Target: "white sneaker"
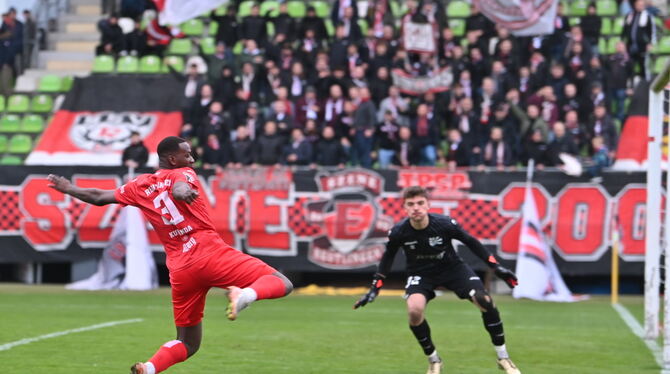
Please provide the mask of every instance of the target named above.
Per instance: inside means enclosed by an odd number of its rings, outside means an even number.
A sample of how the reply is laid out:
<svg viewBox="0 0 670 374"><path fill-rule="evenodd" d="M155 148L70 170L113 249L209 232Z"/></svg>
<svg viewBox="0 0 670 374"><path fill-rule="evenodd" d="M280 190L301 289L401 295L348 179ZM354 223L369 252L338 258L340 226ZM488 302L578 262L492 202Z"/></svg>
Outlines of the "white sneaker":
<svg viewBox="0 0 670 374"><path fill-rule="evenodd" d="M429 362L429 366L427 372L427 374L440 374L442 371L443 366L443 362L440 360L441 361L433 362Z"/></svg>
<svg viewBox="0 0 670 374"><path fill-rule="evenodd" d="M243 292L241 288L234 286L230 286L232 287L228 287L228 291L227 295L229 302L226 313L228 319L232 321L236 319L240 311L246 308L250 303L243 300Z"/></svg>
<svg viewBox="0 0 670 374"><path fill-rule="evenodd" d="M503 358L497 360L498 366L501 370L504 370L506 374L521 374L520 370L519 370L511 360L510 358Z"/></svg>

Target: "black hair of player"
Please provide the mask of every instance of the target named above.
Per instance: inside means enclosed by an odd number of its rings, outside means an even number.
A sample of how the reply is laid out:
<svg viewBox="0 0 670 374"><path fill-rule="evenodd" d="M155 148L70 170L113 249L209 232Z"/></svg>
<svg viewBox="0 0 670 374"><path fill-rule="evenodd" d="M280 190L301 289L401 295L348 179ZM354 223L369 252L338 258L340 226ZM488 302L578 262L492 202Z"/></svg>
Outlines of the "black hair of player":
<svg viewBox="0 0 670 374"><path fill-rule="evenodd" d="M421 186L412 186L405 188L402 195L404 200L416 197L423 197L427 199L428 201L429 197L428 191L423 187Z"/></svg>
<svg viewBox="0 0 670 374"><path fill-rule="evenodd" d="M170 136L163 139L158 145L157 150L158 156L162 159L180 150L180 144L188 141L182 138L174 136Z"/></svg>

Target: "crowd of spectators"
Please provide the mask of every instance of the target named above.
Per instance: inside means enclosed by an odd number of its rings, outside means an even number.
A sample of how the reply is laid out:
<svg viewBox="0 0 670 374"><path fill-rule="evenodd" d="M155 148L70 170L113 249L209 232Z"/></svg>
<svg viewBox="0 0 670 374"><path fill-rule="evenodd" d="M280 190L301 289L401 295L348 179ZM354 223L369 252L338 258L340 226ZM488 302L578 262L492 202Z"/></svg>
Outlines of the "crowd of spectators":
<svg viewBox="0 0 670 374"><path fill-rule="evenodd" d="M562 153L608 165L615 155L620 127L626 117L625 104L638 80L650 80L649 52L655 40L654 9L648 9L645 0L622 1L619 9L626 9L623 32L613 55L599 50L600 21L593 3L579 25L571 26L559 3L553 35L517 38L501 25L496 26L473 5L463 37L454 35L442 2L407 0L405 15L393 17L387 0L370 1L367 14L358 14L357 0L334 0L330 19L335 30L330 37L324 19L309 5L304 18L290 17L286 3L279 4L276 15L260 14L260 5L254 5L247 16L238 18L236 5L229 5L224 15L211 14L211 21L219 22L214 55L200 54L208 69L204 74L197 64L188 64L186 72L172 72L184 82L182 136L195 141L204 166L299 165L380 167L399 166L495 167L500 169L525 164L532 158L538 166L560 166ZM162 53L155 38L137 26L132 34L121 34L114 16L105 22L99 53L137 54ZM392 71L397 68L414 77L434 75L445 68L450 69L454 81L447 91L408 95L393 83ZM438 48L435 54L416 54L405 51L400 44L401 21L435 24ZM179 36L177 29L163 28L168 38ZM236 44L242 43L241 52L231 53ZM267 34L269 23L273 24L274 35ZM163 27L152 21L148 27Z"/></svg>
<svg viewBox="0 0 670 374"><path fill-rule="evenodd" d="M30 10L24 10L22 16L22 22L17 16L17 10L12 7L6 12L2 14L2 23L0 26L0 93L7 95L11 94L13 87L13 82L17 76L21 74L23 70L29 66L32 48L37 42L37 27Z"/></svg>

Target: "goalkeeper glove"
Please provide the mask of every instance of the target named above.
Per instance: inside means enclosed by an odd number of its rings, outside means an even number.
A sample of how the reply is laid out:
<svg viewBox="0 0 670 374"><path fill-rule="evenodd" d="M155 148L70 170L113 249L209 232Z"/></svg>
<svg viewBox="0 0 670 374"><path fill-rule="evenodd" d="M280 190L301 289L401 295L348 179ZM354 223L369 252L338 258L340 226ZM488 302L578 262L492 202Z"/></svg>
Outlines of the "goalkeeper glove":
<svg viewBox="0 0 670 374"><path fill-rule="evenodd" d="M516 275L510 270L498 264L498 265L495 266L494 271L496 275L496 276L505 281L510 288L513 288L518 285L518 281Z"/></svg>
<svg viewBox="0 0 670 374"><path fill-rule="evenodd" d="M364 306L368 303L373 302L378 295L380 290L383 285L383 278L386 278L382 274L376 273L373 278L372 284L369 291L358 300L354 305L354 309Z"/></svg>

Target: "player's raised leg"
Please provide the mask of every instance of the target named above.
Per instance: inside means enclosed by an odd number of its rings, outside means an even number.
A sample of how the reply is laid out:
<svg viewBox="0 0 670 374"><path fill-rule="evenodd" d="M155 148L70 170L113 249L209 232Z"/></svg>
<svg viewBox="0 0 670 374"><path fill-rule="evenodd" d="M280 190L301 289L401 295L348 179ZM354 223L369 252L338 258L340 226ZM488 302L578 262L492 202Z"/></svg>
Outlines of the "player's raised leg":
<svg viewBox="0 0 670 374"><path fill-rule="evenodd" d="M521 374L520 370L515 365L510 358L506 348L503 324L498 310L491 297L485 290L470 290L471 301L481 310L484 326L489 334L498 358L497 362L500 369L505 371L508 374Z"/></svg>
<svg viewBox="0 0 670 374"><path fill-rule="evenodd" d="M227 318L231 320L235 320L240 312L247 307L254 301L265 299L273 299L283 297L289 294L294 289L291 281L278 271L273 271L273 273L260 276L251 284L248 287L242 288L235 286L228 287L228 294L229 304L227 310Z"/></svg>
<svg viewBox="0 0 670 374"><path fill-rule="evenodd" d="M407 303L409 322L409 326L428 359L429 363L427 374L437 374L441 373L443 364L436 350L431 337L430 328L424 314L427 301L426 297L422 294L418 293L413 293L408 296Z"/></svg>
<svg viewBox="0 0 670 374"><path fill-rule="evenodd" d="M131 374L154 374L159 373L176 364L184 361L198 351L202 337L202 324L198 323L197 325L188 327L177 327L177 339L168 342L161 346L157 352L146 362L138 362L131 367Z"/></svg>

